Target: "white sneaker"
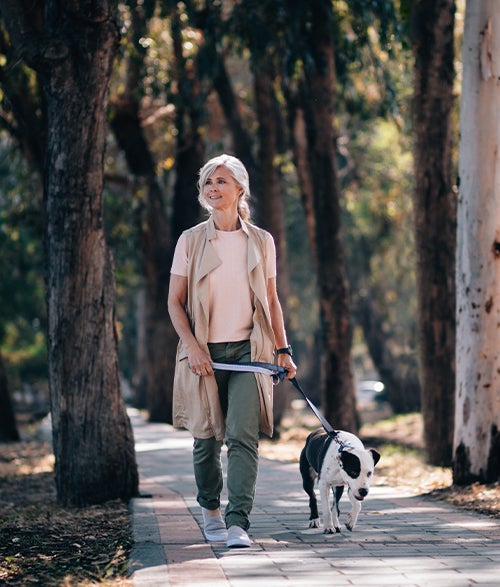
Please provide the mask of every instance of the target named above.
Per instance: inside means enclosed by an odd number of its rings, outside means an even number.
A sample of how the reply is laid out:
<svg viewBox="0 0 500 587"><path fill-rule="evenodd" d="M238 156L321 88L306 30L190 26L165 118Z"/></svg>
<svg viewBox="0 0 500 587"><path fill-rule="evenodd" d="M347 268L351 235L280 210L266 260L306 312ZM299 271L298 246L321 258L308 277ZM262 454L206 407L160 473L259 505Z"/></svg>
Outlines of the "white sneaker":
<svg viewBox="0 0 500 587"><path fill-rule="evenodd" d="M202 507L203 520L204 524L203 531L206 540L212 542L223 542L227 540L228 534L224 521L223 521L220 509L214 510L208 510Z"/></svg>
<svg viewBox="0 0 500 587"><path fill-rule="evenodd" d="M249 547L253 544L246 531L242 528L238 526L232 526L228 529L227 536L227 544L226 542L228 548L244 548Z"/></svg>

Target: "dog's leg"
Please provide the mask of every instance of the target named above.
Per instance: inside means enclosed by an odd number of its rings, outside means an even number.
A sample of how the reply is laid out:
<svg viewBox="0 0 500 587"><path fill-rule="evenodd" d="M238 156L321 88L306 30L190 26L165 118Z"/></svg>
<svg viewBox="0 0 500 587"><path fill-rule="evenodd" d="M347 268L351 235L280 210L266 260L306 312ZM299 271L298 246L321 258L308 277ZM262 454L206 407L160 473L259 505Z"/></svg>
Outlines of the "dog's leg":
<svg viewBox="0 0 500 587"><path fill-rule="evenodd" d="M336 486L333 488L335 497L337 515L340 516L340 508L339 503L344 491L344 485L338 485L340 486Z"/></svg>
<svg viewBox="0 0 500 587"><path fill-rule="evenodd" d="M320 494L323 516L324 534L331 534L341 532L339 525L336 502L335 499L331 508L330 507L331 486L320 479L318 486Z"/></svg>
<svg viewBox="0 0 500 587"><path fill-rule="evenodd" d="M317 499L315 493L314 484L316 476L307 459L305 449L303 449L300 456L300 470L303 482L303 488L309 497L310 519L309 528L315 528L320 526L319 513L318 514Z"/></svg>
<svg viewBox="0 0 500 587"><path fill-rule="evenodd" d="M356 500L349 488L348 495L352 506L351 510L348 515L345 525L348 530L351 531L355 528L360 511L362 506L360 501Z"/></svg>
<svg viewBox="0 0 500 587"><path fill-rule="evenodd" d="M336 486L332 487L333 497L333 501L331 510L333 522L333 525L337 533L341 533L339 518L340 512L339 505L340 499L343 493L344 486Z"/></svg>

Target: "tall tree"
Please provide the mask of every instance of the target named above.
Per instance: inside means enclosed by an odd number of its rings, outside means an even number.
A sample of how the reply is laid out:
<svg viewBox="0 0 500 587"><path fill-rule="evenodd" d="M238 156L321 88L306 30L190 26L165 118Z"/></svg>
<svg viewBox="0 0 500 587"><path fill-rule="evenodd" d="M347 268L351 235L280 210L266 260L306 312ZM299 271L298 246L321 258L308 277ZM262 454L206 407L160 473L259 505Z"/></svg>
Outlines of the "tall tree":
<svg viewBox="0 0 500 587"><path fill-rule="evenodd" d="M151 421L172 423L173 378L175 361L175 351L178 338L172 326L166 310L172 242L171 228L166 214L163 190L157 174L157 165L143 128L141 112L141 99L143 92L146 48L141 45L141 40L148 35L148 23L154 11L154 3L145 3L129 0L130 14L130 49L126 55L126 69L123 90L112 99L111 125L119 146L124 152L129 171L135 178L134 195L137 206L137 218L139 246L141 252L146 294L144 320L145 318L146 405Z"/></svg>
<svg viewBox="0 0 500 587"><path fill-rule="evenodd" d="M335 76L332 3L328 0L317 0L295 6L294 19L301 29L302 47L303 81L300 85L301 98L300 102L303 106L307 144L307 160L311 171L312 195L309 189L302 189L304 196L313 195L313 202L307 208L314 211L314 222L311 229L315 236L314 248L317 261L321 319L323 333L322 366L322 400L325 416L337 426L355 431L359 425L355 404L354 385L351 356L352 333L349 304L349 291L344 263L344 255L341 236L341 198L337 162L336 139L334 121Z"/></svg>
<svg viewBox="0 0 500 587"><path fill-rule="evenodd" d="M197 175L204 162L204 144L202 138L202 127L205 111L205 96L200 85L197 59L185 55L182 23L183 15L177 2L171 2L172 6L169 11L173 51L173 66L172 81L177 90L169 95L175 105L176 143L176 159L175 166L176 174L174 190L174 201L172 219L173 234L175 241L182 231L192 226L200 218L200 209L196 184Z"/></svg>
<svg viewBox="0 0 500 587"><path fill-rule="evenodd" d="M62 504L79 506L115 498L129 498L138 492L138 478L131 427L120 392L114 312L115 291L112 257L107 245L103 227L102 195L106 105L112 64L117 52L119 36L116 18L116 2L108 0L96 4L78 0L63 4L49 0L44 3L2 0L0 6L13 46L28 65L37 71L43 88L47 107L47 134L44 187L45 240L47 266L48 346L54 452L56 459L56 482L58 499Z"/></svg>
<svg viewBox="0 0 500 587"><path fill-rule="evenodd" d="M452 188L452 123L454 64L454 24L455 0L419 0L413 3L412 24L412 38L415 57L414 74L414 160L415 178L414 195L415 240L417 253L418 318L424 435L427 457L431 465L450 466L452 457L455 367L455 282L456 198Z"/></svg>
<svg viewBox="0 0 500 587"><path fill-rule="evenodd" d="M500 480L500 194L498 148L500 137L500 66L498 43L500 32L500 15L498 2L494 0L468 0L466 6L463 46L463 74L460 119L460 190L458 204L458 234L456 284L457 290L457 337L456 352L457 370L453 476L456 484L467 484L476 480L490 482Z"/></svg>
<svg viewBox="0 0 500 587"><path fill-rule="evenodd" d="M286 196L281 185L281 178L276 164L279 152L277 142L279 123L276 114L276 103L273 84L272 65L269 61L257 66L254 71L254 83L256 106L259 124L259 155L262 184L262 190L259 196L259 212L261 225L273 235L277 250L277 289L280 296L285 324L289 327L289 319L288 302L290 294L290 279L287 260L288 254L287 250L285 216L285 200ZM283 415L289 404L289 395L282 393L276 393L273 400L274 422L274 437L278 438L280 434L280 425Z"/></svg>
<svg viewBox="0 0 500 587"><path fill-rule="evenodd" d="M273 235L277 251L277 286L283 309L285 324L289 328L289 316L290 278L289 274L285 216L287 195L283 188L281 176L278 163L284 141L279 139L285 134L276 95L278 84L281 59L281 43L276 24L279 17L279 2L256 3L250 0L240 5L240 10L235 10L233 14L235 28L239 38L244 40L250 51L250 64L253 77L254 96L258 130L257 134L258 142L258 170L257 192L251 187L257 198L257 222ZM275 437L279 437L279 424L288 405L289 394L277 393L274 397L274 413ZM251 9L252 19L248 19L248 13Z"/></svg>

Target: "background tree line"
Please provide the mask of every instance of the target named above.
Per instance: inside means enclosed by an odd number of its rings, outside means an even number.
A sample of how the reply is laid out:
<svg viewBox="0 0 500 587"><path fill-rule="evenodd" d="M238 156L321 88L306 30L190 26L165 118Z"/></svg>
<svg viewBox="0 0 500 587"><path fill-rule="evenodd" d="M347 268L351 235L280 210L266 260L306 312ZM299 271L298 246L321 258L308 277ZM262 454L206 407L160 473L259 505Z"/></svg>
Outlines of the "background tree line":
<svg viewBox="0 0 500 587"><path fill-rule="evenodd" d="M132 495L137 487L130 428L121 398L118 377L118 337L121 373L132 383L134 403L149 410L150 420L170 422L175 336L165 308L171 255L179 233L201 219L195 185L197 171L208 157L227 150L241 158L250 171L255 220L274 234L278 251L279 289L305 384L334 426L354 430L359 426L354 394L355 374L373 369L381 376L394 412L423 409L428 457L435 464L451 464L453 454L455 319L454 291L456 199L453 187L456 164L452 140L457 128L454 116L455 2L284 0L224 2L131 0L90 7L75 0L63 8L51 2L1 2L0 70L1 98L1 160L2 270L8 278L1 290L0 342L10 386L47 377L50 383L59 499L76 505L104 500L102 479L116 496ZM278 428L288 395L277 391L276 422ZM73 449L84 436L86 450L76 459ZM117 488L116 471L122 470L124 482Z"/></svg>

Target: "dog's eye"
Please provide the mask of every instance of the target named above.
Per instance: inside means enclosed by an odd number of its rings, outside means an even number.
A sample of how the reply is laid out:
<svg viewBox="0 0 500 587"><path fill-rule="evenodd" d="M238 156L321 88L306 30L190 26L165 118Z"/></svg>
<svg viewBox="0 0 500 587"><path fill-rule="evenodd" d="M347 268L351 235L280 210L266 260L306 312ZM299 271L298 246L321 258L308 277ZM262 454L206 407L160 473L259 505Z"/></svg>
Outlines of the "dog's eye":
<svg viewBox="0 0 500 587"><path fill-rule="evenodd" d="M372 476L372 472L368 472L367 475L367 477L371 477Z"/></svg>

